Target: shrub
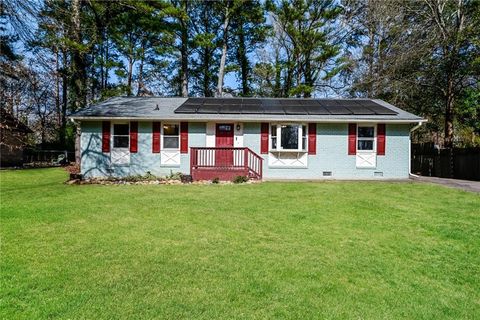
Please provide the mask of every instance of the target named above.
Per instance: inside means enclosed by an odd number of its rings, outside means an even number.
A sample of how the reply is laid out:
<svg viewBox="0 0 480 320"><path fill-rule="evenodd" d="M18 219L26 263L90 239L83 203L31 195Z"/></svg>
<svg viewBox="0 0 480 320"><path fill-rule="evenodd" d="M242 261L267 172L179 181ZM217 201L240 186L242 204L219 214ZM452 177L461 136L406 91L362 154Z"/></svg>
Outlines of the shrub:
<svg viewBox="0 0 480 320"><path fill-rule="evenodd" d="M149 171L147 171L147 172L143 178L145 179L143 180L157 180L158 178Z"/></svg>
<svg viewBox="0 0 480 320"><path fill-rule="evenodd" d="M175 173L171 171L169 176L168 174L166 177L167 180L180 180L181 182L183 174L180 172L175 172Z"/></svg>
<svg viewBox="0 0 480 320"><path fill-rule="evenodd" d="M247 176L237 176L233 179L233 183L239 184L240 183L244 183L248 181L249 180Z"/></svg>
<svg viewBox="0 0 480 320"><path fill-rule="evenodd" d="M191 175L182 175L181 178L181 182L184 183L191 183L193 180Z"/></svg>
<svg viewBox="0 0 480 320"><path fill-rule="evenodd" d="M214 184L219 184L220 180L218 177L215 177L214 180L213 178L211 182Z"/></svg>

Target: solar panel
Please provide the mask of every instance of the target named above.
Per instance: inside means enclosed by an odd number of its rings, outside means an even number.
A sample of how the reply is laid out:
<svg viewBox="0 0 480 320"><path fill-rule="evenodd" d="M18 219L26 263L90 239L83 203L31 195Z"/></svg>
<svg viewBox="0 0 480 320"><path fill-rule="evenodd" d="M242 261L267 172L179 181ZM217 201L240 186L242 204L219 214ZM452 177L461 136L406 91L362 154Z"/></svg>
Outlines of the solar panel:
<svg viewBox="0 0 480 320"><path fill-rule="evenodd" d="M270 106L268 107L264 107L264 114L285 114L285 113L284 109L280 106Z"/></svg>
<svg viewBox="0 0 480 320"><path fill-rule="evenodd" d="M218 111L221 114L236 114L240 113L241 108L242 108L240 104L225 104L227 105L223 105L219 106Z"/></svg>
<svg viewBox="0 0 480 320"><path fill-rule="evenodd" d="M191 103L195 104L195 103L199 104L203 104L203 103L205 100L205 98L188 98L186 102L183 104L189 104Z"/></svg>
<svg viewBox="0 0 480 320"><path fill-rule="evenodd" d="M190 98L174 111L177 113L224 114L251 114L306 115L306 114L313 115L396 115L398 113L371 100L365 99L283 99L236 98Z"/></svg>
<svg viewBox="0 0 480 320"><path fill-rule="evenodd" d="M309 106L307 110L309 115L328 115L330 114L327 109L323 106L319 105L315 106Z"/></svg>
<svg viewBox="0 0 480 320"><path fill-rule="evenodd" d="M345 107L350 110L354 115L372 115L376 113L370 109L360 105L349 105Z"/></svg>
<svg viewBox="0 0 480 320"><path fill-rule="evenodd" d="M198 106L198 104L184 104L175 110L175 112L186 113L196 113Z"/></svg>
<svg viewBox="0 0 480 320"><path fill-rule="evenodd" d="M223 99L211 98L204 98L203 103L205 105L219 105Z"/></svg>
<svg viewBox="0 0 480 320"><path fill-rule="evenodd" d="M333 115L349 115L353 113L348 109L341 105L341 103L334 100L325 100L323 103L323 105L328 112Z"/></svg>
<svg viewBox="0 0 480 320"><path fill-rule="evenodd" d="M305 110L303 106L299 105L294 105L290 106L284 106L283 109L284 109L286 114L297 114L301 115L306 114L304 115L308 114L306 110Z"/></svg>
<svg viewBox="0 0 480 320"><path fill-rule="evenodd" d="M218 113L219 105L203 105L198 108L197 113L209 114Z"/></svg>
<svg viewBox="0 0 480 320"><path fill-rule="evenodd" d="M369 104L368 107L370 109L378 115L395 115L399 113L375 103L372 105Z"/></svg>
<svg viewBox="0 0 480 320"><path fill-rule="evenodd" d="M261 99L251 98L244 98L240 100L242 100L242 104L245 105L262 105L262 103Z"/></svg>
<svg viewBox="0 0 480 320"><path fill-rule="evenodd" d="M243 104L241 107L241 112L244 114L260 114L264 113L264 109L262 108L260 104Z"/></svg>
<svg viewBox="0 0 480 320"><path fill-rule="evenodd" d="M282 105L281 104L280 99L267 99L263 101L262 106L264 110L264 113L269 114L285 114L285 111Z"/></svg>

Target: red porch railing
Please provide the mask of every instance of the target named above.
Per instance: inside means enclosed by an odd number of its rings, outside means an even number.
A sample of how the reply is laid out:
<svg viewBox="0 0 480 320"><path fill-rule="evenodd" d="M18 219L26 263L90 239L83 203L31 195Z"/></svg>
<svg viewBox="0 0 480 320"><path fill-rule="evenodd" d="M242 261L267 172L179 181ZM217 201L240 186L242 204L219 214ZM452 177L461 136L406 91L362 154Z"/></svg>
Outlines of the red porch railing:
<svg viewBox="0 0 480 320"><path fill-rule="evenodd" d="M190 156L190 170L193 180L210 180L216 178L223 180L230 180L239 175L248 177L254 179L262 179L263 158L248 148L218 147L192 147Z"/></svg>

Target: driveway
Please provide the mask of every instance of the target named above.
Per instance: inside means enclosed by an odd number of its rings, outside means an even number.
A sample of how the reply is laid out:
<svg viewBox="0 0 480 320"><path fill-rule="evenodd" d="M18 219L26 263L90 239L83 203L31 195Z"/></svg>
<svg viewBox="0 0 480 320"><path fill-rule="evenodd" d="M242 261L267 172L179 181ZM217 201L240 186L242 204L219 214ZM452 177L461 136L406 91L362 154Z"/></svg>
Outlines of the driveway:
<svg viewBox="0 0 480 320"><path fill-rule="evenodd" d="M480 182L478 181L460 180L456 179L442 178L435 177L419 176L412 176L413 180L422 182L440 184L448 187L455 188L467 191L473 192L480 193Z"/></svg>

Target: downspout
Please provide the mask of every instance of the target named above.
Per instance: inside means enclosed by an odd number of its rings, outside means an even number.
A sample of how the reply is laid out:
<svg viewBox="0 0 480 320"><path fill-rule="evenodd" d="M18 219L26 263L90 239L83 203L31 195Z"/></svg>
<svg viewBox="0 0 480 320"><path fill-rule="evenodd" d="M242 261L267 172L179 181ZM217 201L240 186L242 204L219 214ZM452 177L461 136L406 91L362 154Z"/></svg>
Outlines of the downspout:
<svg viewBox="0 0 480 320"><path fill-rule="evenodd" d="M408 167L409 176L414 177L418 177L418 175L413 174L411 171L411 165L412 161L411 154L411 134L416 130L421 127L421 126L423 122L419 121L418 124L411 129L410 128L409 141L409 169Z"/></svg>

